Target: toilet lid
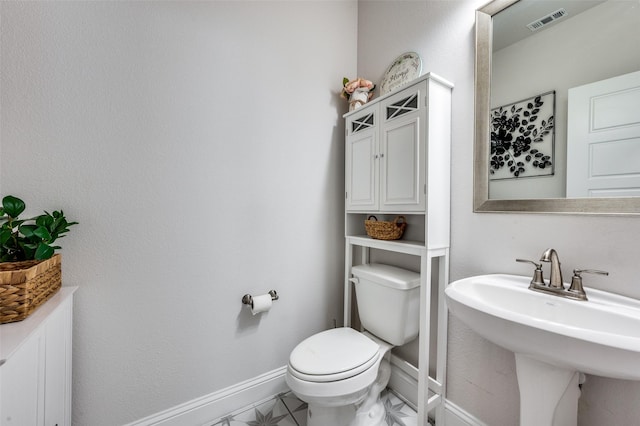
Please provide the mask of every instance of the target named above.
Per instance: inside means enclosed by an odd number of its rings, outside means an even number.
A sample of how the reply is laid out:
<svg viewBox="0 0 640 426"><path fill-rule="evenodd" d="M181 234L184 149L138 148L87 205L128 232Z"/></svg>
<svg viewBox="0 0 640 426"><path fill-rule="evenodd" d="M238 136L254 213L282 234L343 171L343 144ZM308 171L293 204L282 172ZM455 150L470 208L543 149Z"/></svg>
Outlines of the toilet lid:
<svg viewBox="0 0 640 426"><path fill-rule="evenodd" d="M306 380L323 382L344 379L358 374L375 364L379 356L379 345L364 335L348 327L342 327L325 331L309 337L299 344L291 353L289 363L295 375Z"/></svg>

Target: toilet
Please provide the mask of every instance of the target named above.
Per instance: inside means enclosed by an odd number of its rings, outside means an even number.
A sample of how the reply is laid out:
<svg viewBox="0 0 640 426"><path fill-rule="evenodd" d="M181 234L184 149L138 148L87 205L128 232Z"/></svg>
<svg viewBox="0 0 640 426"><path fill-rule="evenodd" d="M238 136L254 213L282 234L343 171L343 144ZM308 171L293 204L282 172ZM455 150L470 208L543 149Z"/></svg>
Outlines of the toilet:
<svg viewBox="0 0 640 426"><path fill-rule="evenodd" d="M372 263L352 267L352 272L360 320L365 331L360 332L348 327L330 329L311 336L296 346L291 353L285 378L288 386L297 397L308 404L307 417L307 426L386 426L384 407L380 400L380 394L387 386L390 375L389 353L393 347L402 345L416 338L419 331L419 296L420 274L389 265Z"/></svg>

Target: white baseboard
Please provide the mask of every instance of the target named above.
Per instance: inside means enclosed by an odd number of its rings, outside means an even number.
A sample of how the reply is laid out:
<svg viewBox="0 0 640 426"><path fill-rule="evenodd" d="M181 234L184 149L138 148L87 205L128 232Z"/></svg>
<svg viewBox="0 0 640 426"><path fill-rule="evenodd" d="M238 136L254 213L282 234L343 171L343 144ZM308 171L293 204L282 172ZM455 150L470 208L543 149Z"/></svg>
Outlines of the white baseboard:
<svg viewBox="0 0 640 426"><path fill-rule="evenodd" d="M486 424L475 417L460 407L448 400L445 400L445 426L487 426Z"/></svg>
<svg viewBox="0 0 640 426"><path fill-rule="evenodd" d="M392 354L390 362L391 364L391 375L388 386L405 402L414 410L417 411L418 380L418 371L415 366Z"/></svg>
<svg viewBox="0 0 640 426"><path fill-rule="evenodd" d="M280 393L289 391L285 381L286 366L248 380L213 393L187 402L131 423L125 426L160 426L210 425L212 421L216 420L234 411L244 407L248 407L253 403L267 399Z"/></svg>

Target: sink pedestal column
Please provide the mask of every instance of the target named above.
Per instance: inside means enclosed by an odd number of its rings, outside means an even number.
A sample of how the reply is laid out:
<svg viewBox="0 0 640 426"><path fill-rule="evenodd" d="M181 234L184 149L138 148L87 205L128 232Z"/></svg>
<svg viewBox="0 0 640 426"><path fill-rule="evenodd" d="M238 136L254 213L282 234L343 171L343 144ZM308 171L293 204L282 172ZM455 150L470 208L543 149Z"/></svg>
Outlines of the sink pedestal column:
<svg viewBox="0 0 640 426"><path fill-rule="evenodd" d="M578 399L580 395L579 385L579 373L574 370L554 366L550 364L536 360L524 355L516 353L516 365L518 382L520 393L520 426L577 426L577 413Z"/></svg>

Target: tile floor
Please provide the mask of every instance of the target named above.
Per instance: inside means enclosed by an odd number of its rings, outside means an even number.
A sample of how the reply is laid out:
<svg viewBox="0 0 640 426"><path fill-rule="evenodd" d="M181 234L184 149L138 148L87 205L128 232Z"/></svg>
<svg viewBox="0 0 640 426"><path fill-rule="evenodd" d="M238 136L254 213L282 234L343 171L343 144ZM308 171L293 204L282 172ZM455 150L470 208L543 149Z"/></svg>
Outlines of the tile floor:
<svg viewBox="0 0 640 426"><path fill-rule="evenodd" d="M306 404L298 399L292 393L284 393L277 396L273 399L244 408L228 415L216 421L212 426L306 426ZM389 390L385 390L381 396L386 409L386 426L417 426L417 415L415 411Z"/></svg>

